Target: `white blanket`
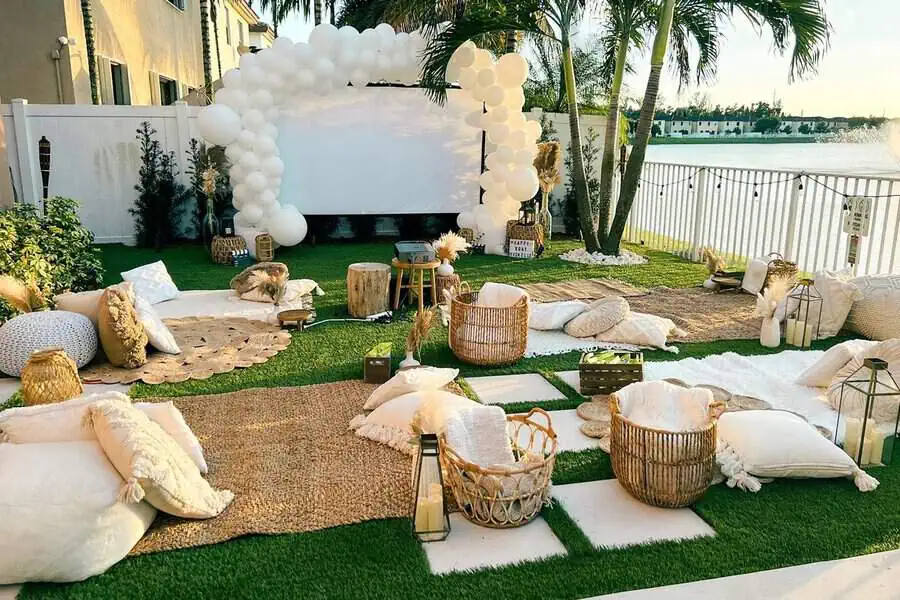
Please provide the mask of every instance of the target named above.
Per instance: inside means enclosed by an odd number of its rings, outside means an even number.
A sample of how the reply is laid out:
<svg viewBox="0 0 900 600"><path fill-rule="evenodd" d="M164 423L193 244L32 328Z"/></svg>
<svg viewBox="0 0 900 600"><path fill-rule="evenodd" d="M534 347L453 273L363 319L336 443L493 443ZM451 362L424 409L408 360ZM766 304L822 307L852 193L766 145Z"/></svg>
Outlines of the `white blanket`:
<svg viewBox="0 0 900 600"><path fill-rule="evenodd" d="M583 339L570 336L563 331L542 331L529 329L525 354L526 358L541 356L562 354L573 351L591 351L601 349L617 349L635 351L642 349L637 346L624 344L601 342L591 339Z"/></svg>
<svg viewBox="0 0 900 600"><path fill-rule="evenodd" d="M483 467L504 464L512 464L514 460L511 443L507 430L507 420L505 412L498 406L476 406L466 410L457 411L447 418L445 428L446 443L463 459Z"/></svg>

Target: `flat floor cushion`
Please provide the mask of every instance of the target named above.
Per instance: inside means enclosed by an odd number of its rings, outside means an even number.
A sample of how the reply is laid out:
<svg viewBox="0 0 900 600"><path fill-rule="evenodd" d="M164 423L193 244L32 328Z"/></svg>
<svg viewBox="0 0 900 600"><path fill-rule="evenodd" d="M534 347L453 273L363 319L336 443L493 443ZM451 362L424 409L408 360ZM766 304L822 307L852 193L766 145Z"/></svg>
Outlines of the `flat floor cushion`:
<svg viewBox="0 0 900 600"><path fill-rule="evenodd" d="M102 573L124 557L144 534L156 516L156 510L146 502L123 504L117 500L123 481L97 442L83 442L27 444L0 444L0 521L2 528L0 539L0 585L36 581L64 582L77 581Z"/></svg>
<svg viewBox="0 0 900 600"><path fill-rule="evenodd" d="M89 318L77 313L57 310L21 314L9 320L0 327L0 372L18 378L29 357L33 352L53 346L60 346L79 368L89 363L96 353L98 345L97 334L93 324Z"/></svg>
<svg viewBox="0 0 900 600"><path fill-rule="evenodd" d="M131 403L130 397L119 392L111 391L70 399L60 403L11 408L0 412L0 441L16 444L73 442L78 441L96 441L96 437L90 427L84 427L84 421L89 412L89 404L100 401L111 401Z"/></svg>
<svg viewBox="0 0 900 600"><path fill-rule="evenodd" d="M566 333L572 336L582 338L595 336L611 329L625 319L631 310L625 298L614 296L600 299L588 305L587 309L567 323L565 327Z"/></svg>
<svg viewBox="0 0 900 600"><path fill-rule="evenodd" d="M613 327L599 334L594 338L598 341L610 343L627 344L636 346L653 347L676 352L678 350L666 346L669 336L681 336L685 334L675 326L674 322L669 319L645 313L630 312L626 317Z"/></svg>
<svg viewBox="0 0 900 600"><path fill-rule="evenodd" d="M530 302L529 307L529 319L528 323L530 329L547 331L556 330L562 330L568 322L582 314L588 309L588 304L579 300L563 301L546 303Z"/></svg>
<svg viewBox="0 0 900 600"><path fill-rule="evenodd" d="M424 366L419 368L407 369L399 371L386 382L375 389L364 404L363 410L374 410L385 403L395 398L411 392L440 389L455 379L459 373L458 369Z"/></svg>

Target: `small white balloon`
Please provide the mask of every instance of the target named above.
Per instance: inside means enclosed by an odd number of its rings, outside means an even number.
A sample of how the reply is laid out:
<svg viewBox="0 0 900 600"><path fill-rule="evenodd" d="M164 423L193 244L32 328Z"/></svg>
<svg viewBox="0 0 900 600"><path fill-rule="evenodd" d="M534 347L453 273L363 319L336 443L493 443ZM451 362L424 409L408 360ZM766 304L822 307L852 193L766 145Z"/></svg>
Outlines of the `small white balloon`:
<svg viewBox="0 0 900 600"><path fill-rule="evenodd" d="M529 144L528 136L524 130L519 130L511 132L506 143L511 149L518 150L523 148Z"/></svg>
<svg viewBox="0 0 900 600"><path fill-rule="evenodd" d="M501 166L501 161L496 151L488 154L485 158L485 166L490 170L496 173L497 169Z"/></svg>
<svg viewBox="0 0 900 600"><path fill-rule="evenodd" d="M507 146L503 146L498 148L496 152L498 158L500 162L506 165L515 162L515 151Z"/></svg>
<svg viewBox="0 0 900 600"><path fill-rule="evenodd" d="M524 105L525 99L523 90L520 88L514 88L510 89L507 87L505 96L504 103L516 111L520 111Z"/></svg>
<svg viewBox="0 0 900 600"><path fill-rule="evenodd" d="M477 71L470 67L461 68L458 78L458 81L460 85L464 90L471 91L477 86Z"/></svg>
<svg viewBox="0 0 900 600"><path fill-rule="evenodd" d="M484 88L488 88L496 83L496 76L493 67L487 67L479 70L477 74L477 82L479 87Z"/></svg>
<svg viewBox="0 0 900 600"><path fill-rule="evenodd" d="M252 152L247 152L242 157L239 164L245 169L249 172L256 170L260 167L262 161L259 156Z"/></svg>
<svg viewBox="0 0 900 600"><path fill-rule="evenodd" d="M350 80L354 88L363 88L367 86L369 81L369 74L365 70L361 69L355 69L351 74Z"/></svg>
<svg viewBox="0 0 900 600"><path fill-rule="evenodd" d="M229 169L229 177L232 182L243 182L248 172L240 163L232 165Z"/></svg>
<svg viewBox="0 0 900 600"><path fill-rule="evenodd" d="M358 30L355 27L348 25L340 27L339 32L341 39L341 41L345 44L354 42L360 35Z"/></svg>
<svg viewBox="0 0 900 600"><path fill-rule="evenodd" d="M458 81L460 75L461 69L458 63L451 61L448 65L446 72L445 79L447 82L452 83Z"/></svg>
<svg viewBox="0 0 900 600"><path fill-rule="evenodd" d="M240 70L236 69L231 69L223 75L222 81L225 88L240 88L242 85L242 76Z"/></svg>
<svg viewBox="0 0 900 600"><path fill-rule="evenodd" d="M529 147L516 151L513 163L520 166L528 166L533 165L535 154L530 150L534 147L536 151L536 147L533 146Z"/></svg>
<svg viewBox="0 0 900 600"><path fill-rule="evenodd" d="M525 126L525 130L527 134L532 141L536 140L541 136L542 130L541 123L538 121L527 121Z"/></svg>
<svg viewBox="0 0 900 600"><path fill-rule="evenodd" d="M505 123L491 123L491 124L488 130L488 137L491 142L495 144L503 144L510 134L509 126Z"/></svg>
<svg viewBox="0 0 900 600"><path fill-rule="evenodd" d="M294 52L293 50L294 59L298 65L307 65L311 64L315 56L315 52L310 45L304 42L299 42L294 45Z"/></svg>
<svg viewBox="0 0 900 600"><path fill-rule="evenodd" d="M242 146L237 143L233 142L226 147L225 151L225 155L231 164L237 163L246 151Z"/></svg>
<svg viewBox="0 0 900 600"><path fill-rule="evenodd" d="M248 186L253 192L260 193L268 187L268 181L264 174L258 171L255 171L250 173L246 176L245 181Z"/></svg>
<svg viewBox="0 0 900 600"><path fill-rule="evenodd" d="M389 44L393 44L395 37L395 33L393 28L390 24L386 23L381 23L375 27L375 32L379 34L382 40L382 43Z"/></svg>
<svg viewBox="0 0 900 600"><path fill-rule="evenodd" d="M357 60L359 67L363 69L369 70L375 67L377 60L376 52L368 48L364 48L359 52Z"/></svg>
<svg viewBox="0 0 900 600"><path fill-rule="evenodd" d="M501 104L502 105L493 107L490 111L490 117L493 122L505 122L509 120L510 114L510 109L508 106Z"/></svg>
<svg viewBox="0 0 900 600"><path fill-rule="evenodd" d="M346 47L340 51L336 63L338 67L348 70L352 70L358 63L358 54L352 47Z"/></svg>
<svg viewBox="0 0 900 600"><path fill-rule="evenodd" d="M494 124L494 122L488 113L480 112L480 128L486 131Z"/></svg>
<svg viewBox="0 0 900 600"><path fill-rule="evenodd" d="M487 50L478 47L475 51L475 56L474 65L477 71L478 70L492 66L494 63L493 55Z"/></svg>
<svg viewBox="0 0 900 600"><path fill-rule="evenodd" d="M280 36L275 39L272 45L272 49L279 53L290 53L294 47L294 43L292 39L286 36Z"/></svg>
<svg viewBox="0 0 900 600"><path fill-rule="evenodd" d="M501 56L497 63L497 68L499 79L503 86L509 88L513 88L517 86L521 86L526 82L528 74L528 61L522 56L515 53L512 53Z"/></svg>
<svg viewBox="0 0 900 600"><path fill-rule="evenodd" d="M461 228L471 228L475 227L476 223L474 213L466 211L459 214L457 220L457 225Z"/></svg>
<svg viewBox="0 0 900 600"><path fill-rule="evenodd" d="M265 85L267 77L267 69L259 63L241 69L242 77L242 85L245 91L251 91Z"/></svg>
<svg viewBox="0 0 900 600"><path fill-rule="evenodd" d="M241 113L249 107L250 102L249 97L246 91L240 88L226 88L216 93L216 103L224 104L229 106L239 113Z"/></svg>
<svg viewBox="0 0 900 600"><path fill-rule="evenodd" d="M299 89L304 90L308 90L314 87L316 79L313 71L307 68L300 68L295 74L295 81Z"/></svg>
<svg viewBox="0 0 900 600"><path fill-rule="evenodd" d="M276 122L279 116L280 112L278 108L273 106L265 111L265 117L267 121L260 129L260 131L264 130L265 126L271 123Z"/></svg>
<svg viewBox="0 0 900 600"><path fill-rule="evenodd" d="M274 103L273 95L268 91L264 89L261 89L251 94L250 99L251 107L259 109L269 109Z"/></svg>
<svg viewBox="0 0 900 600"><path fill-rule="evenodd" d="M317 52L325 56L330 56L337 51L340 41L340 34L337 28L329 23L324 23L315 27L310 34L309 39L310 46Z"/></svg>
<svg viewBox="0 0 900 600"><path fill-rule="evenodd" d="M484 102L490 107L497 107L503 104L505 96L503 88L497 85L490 86L484 92Z"/></svg>
<svg viewBox="0 0 900 600"><path fill-rule="evenodd" d="M271 156L262 161L262 170L264 174L273 179L281 176L284 170L284 163L278 156Z"/></svg>
<svg viewBox="0 0 900 600"><path fill-rule="evenodd" d="M359 42L362 49L376 52L379 46L381 38L379 34L373 28L366 28L360 35Z"/></svg>
<svg viewBox="0 0 900 600"><path fill-rule="evenodd" d="M239 183L232 188L232 196L235 201L245 202L251 195L251 191L245 183Z"/></svg>
<svg viewBox="0 0 900 600"><path fill-rule="evenodd" d="M266 207L270 206L274 204L276 200L276 194L272 190L266 189L259 196L258 202L261 207Z"/></svg>
<svg viewBox="0 0 900 600"><path fill-rule="evenodd" d="M249 130L244 129L238 136L237 142L245 151L249 151L253 149L254 143L257 137L255 133Z"/></svg>
<svg viewBox="0 0 900 600"><path fill-rule="evenodd" d="M242 120L232 108L223 104L213 104L204 108L199 114L197 123L199 134L209 142L215 145L226 146L237 139L242 129Z"/></svg>
<svg viewBox="0 0 900 600"><path fill-rule="evenodd" d="M482 111L469 113L464 119L466 124L477 129L482 129L482 125L481 121L482 115Z"/></svg>
<svg viewBox="0 0 900 600"><path fill-rule="evenodd" d="M335 67L333 62L326 58L318 58L314 64L314 70L317 78L325 79L329 79L335 74Z"/></svg>
<svg viewBox="0 0 900 600"><path fill-rule="evenodd" d="M452 60L462 68L460 69L469 67L473 65L475 61L476 53L475 55L476 47L472 41L467 41L455 50Z"/></svg>
<svg viewBox="0 0 900 600"><path fill-rule="evenodd" d="M263 219L263 210L258 204L252 203L248 203L243 206L241 212L242 216L250 226L255 226Z"/></svg>
<svg viewBox="0 0 900 600"><path fill-rule="evenodd" d="M266 123L266 117L262 112L256 109L251 109L243 114L242 122L245 129L256 132L260 130Z"/></svg>
<svg viewBox="0 0 900 600"><path fill-rule="evenodd" d="M246 71L251 67L256 65L258 59L254 53L246 53L240 57L239 62L239 67L241 71L243 77L245 77ZM246 83L246 80L243 82Z"/></svg>
<svg viewBox="0 0 900 600"><path fill-rule="evenodd" d="M266 135L259 135L254 140L252 146L252 151L261 158L267 157L277 153L277 145L275 140Z"/></svg>

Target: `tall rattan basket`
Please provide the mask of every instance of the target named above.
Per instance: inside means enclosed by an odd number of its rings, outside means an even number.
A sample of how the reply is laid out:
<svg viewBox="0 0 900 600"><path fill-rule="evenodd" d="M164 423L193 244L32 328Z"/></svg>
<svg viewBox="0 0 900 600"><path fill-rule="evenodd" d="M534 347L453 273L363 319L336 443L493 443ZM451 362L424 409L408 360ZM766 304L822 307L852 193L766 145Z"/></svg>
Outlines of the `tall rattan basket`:
<svg viewBox="0 0 900 600"><path fill-rule="evenodd" d="M490 307L477 305L478 292L468 292L455 295L451 302L451 317L449 329L449 345L456 357L467 363L484 366L508 364L516 362L524 356L527 342L529 309L527 297L523 297L511 307Z"/></svg>
<svg viewBox="0 0 900 600"><path fill-rule="evenodd" d="M498 465L487 468L471 463L459 456L447 442L443 435L439 438L442 466L446 474L445 480L459 509L467 519L479 525L495 528L509 528L521 526L533 520L550 500L550 486L558 448L557 435L553 428L548 413L539 408L534 408L526 415L507 415L507 424L515 458L518 462L514 465ZM542 416L546 424L535 419L536 415Z"/></svg>
<svg viewBox="0 0 900 600"><path fill-rule="evenodd" d="M611 419L610 455L614 474L624 488L637 499L649 505L667 508L685 507L694 503L707 491L712 477L716 452L717 419L721 402L710 407L708 424L699 431L673 432L640 426L628 420L621 414L618 394L614 393L609 396Z"/></svg>

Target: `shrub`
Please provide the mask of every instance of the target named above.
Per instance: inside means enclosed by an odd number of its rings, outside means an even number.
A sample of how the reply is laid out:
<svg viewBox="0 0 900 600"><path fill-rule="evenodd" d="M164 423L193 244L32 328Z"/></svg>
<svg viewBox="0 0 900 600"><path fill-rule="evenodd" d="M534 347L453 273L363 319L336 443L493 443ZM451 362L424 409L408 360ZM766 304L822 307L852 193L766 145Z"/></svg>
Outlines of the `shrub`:
<svg viewBox="0 0 900 600"><path fill-rule="evenodd" d="M591 200L592 213L597 217L600 184L599 177L595 164L601 155L600 134L590 127L583 136L582 150L586 177L588 186L588 190ZM571 154L571 141L567 148L565 163L568 176L565 196L563 221L566 233L570 235L581 235L578 214L578 208L575 193L574 183L571 176L572 169Z"/></svg>
<svg viewBox="0 0 900 600"><path fill-rule="evenodd" d="M233 196L228 171L229 165L223 149L217 146L210 147L193 137L187 152L189 164L187 172L191 179L190 194L195 203L192 213L191 229L187 236L195 240L201 236L203 222L206 216L207 202L206 195L203 190L203 172L211 167L217 171L214 204L215 215L220 221L226 209L232 205Z"/></svg>
<svg viewBox="0 0 900 600"><path fill-rule="evenodd" d="M190 191L176 179L177 170L174 152L165 152L158 141L152 138L156 132L146 120L137 130L136 137L139 141L141 153L141 166L139 172L139 180L135 188L139 195L134 208L128 210L135 218L135 229L138 245L144 247L152 247L158 250L179 236L181 219L185 208L185 204L190 197Z"/></svg>
<svg viewBox="0 0 900 600"><path fill-rule="evenodd" d="M8 274L28 283L35 283L48 300L55 294L65 291L81 291L99 288L102 283L103 269L96 249L93 245L93 234L81 225L77 212L77 202L68 198L54 197L45 202L45 215L41 216L35 206L18 203L6 210L0 212L0 274ZM8 318L14 311L0 300L0 320Z"/></svg>

